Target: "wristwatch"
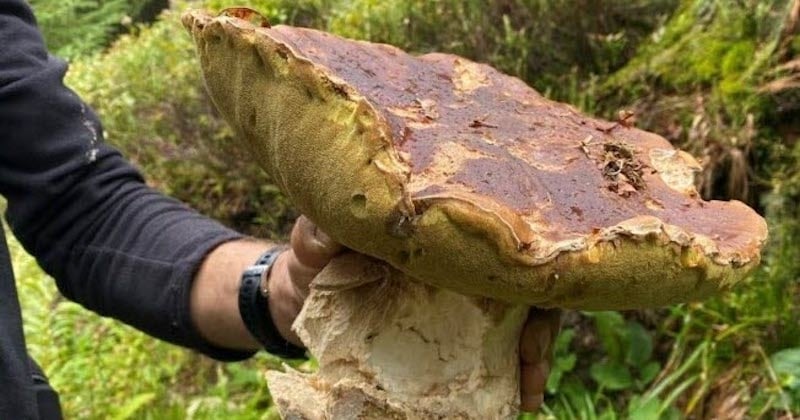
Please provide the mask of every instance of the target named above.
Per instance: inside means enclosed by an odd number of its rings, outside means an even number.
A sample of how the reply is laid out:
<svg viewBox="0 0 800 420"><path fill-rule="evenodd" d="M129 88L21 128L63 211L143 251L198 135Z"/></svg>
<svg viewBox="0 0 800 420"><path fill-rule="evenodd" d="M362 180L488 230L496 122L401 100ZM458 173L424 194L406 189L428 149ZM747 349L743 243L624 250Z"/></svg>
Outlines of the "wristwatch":
<svg viewBox="0 0 800 420"><path fill-rule="evenodd" d="M268 287L261 287L263 278L266 285L273 265L281 253L288 248L279 246L269 250L259 257L255 264L247 268L243 271L239 290L238 301L240 315L247 329L264 348L269 353L286 358L305 358L305 350L291 343L282 337L275 325L270 313Z"/></svg>

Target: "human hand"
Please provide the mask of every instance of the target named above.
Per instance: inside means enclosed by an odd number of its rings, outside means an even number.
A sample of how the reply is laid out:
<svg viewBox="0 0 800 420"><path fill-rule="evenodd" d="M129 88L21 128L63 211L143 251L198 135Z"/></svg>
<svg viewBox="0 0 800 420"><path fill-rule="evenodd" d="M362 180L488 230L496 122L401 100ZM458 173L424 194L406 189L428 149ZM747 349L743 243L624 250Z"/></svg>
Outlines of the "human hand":
<svg viewBox="0 0 800 420"><path fill-rule="evenodd" d="M290 329L292 324L302 308L304 300L308 296L310 283L316 276L332 259L344 249L342 245L334 241L317 227L314 223L302 215L297 220L292 230L290 241L291 248L280 255L272 268L268 282L271 315L276 327L283 337L294 344L303 346L297 335Z"/></svg>
<svg viewBox="0 0 800 420"><path fill-rule="evenodd" d="M520 383L521 411L531 412L537 410L543 402L543 395L549 373L553 355L553 344L560 329L561 311L557 309L545 309L531 308L521 334L520 341Z"/></svg>

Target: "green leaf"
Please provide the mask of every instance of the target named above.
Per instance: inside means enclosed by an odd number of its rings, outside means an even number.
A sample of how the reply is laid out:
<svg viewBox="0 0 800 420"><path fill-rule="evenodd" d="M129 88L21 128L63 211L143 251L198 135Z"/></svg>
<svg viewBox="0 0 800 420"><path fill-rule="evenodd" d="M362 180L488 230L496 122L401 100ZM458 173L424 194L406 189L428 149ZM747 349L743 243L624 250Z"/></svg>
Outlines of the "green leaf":
<svg viewBox="0 0 800 420"><path fill-rule="evenodd" d="M623 354L621 341L619 336L621 331L623 331L625 323L623 317L618 312L612 311L600 311L591 314L595 321L595 325L598 336L610 358L616 361L622 361Z"/></svg>
<svg viewBox="0 0 800 420"><path fill-rule="evenodd" d="M563 401L565 406L570 408L570 410L576 410L581 411L585 403L585 396L590 393L581 380L575 376L571 376L564 378L560 387L558 397Z"/></svg>
<svg viewBox="0 0 800 420"><path fill-rule="evenodd" d="M573 353L561 357L557 357L554 364L547 381L546 386L547 392L553 394L557 393L559 384L564 374L573 370L576 364L577 359L576 355Z"/></svg>
<svg viewBox="0 0 800 420"><path fill-rule="evenodd" d="M577 359L576 354L572 353L565 356L557 358L554 365L554 368L560 370L564 372L568 372L573 370L576 364Z"/></svg>
<svg viewBox="0 0 800 420"><path fill-rule="evenodd" d="M561 353L565 353L569 352L570 345L575 335L575 329L569 328L565 329L559 333L555 341L554 349L554 353L557 355Z"/></svg>
<svg viewBox="0 0 800 420"><path fill-rule="evenodd" d="M557 394L559 390L559 385L563 376L563 371L559 369L555 369L550 372L546 384L546 391L550 394Z"/></svg>
<svg viewBox="0 0 800 420"><path fill-rule="evenodd" d="M684 417L682 414L680 410L673 406L670 406L662 413L661 418L663 420L680 420Z"/></svg>
<svg viewBox="0 0 800 420"><path fill-rule="evenodd" d="M770 358L770 361L773 369L778 376L783 386L791 389L800 388L800 348L785 349L773 354Z"/></svg>
<svg viewBox="0 0 800 420"><path fill-rule="evenodd" d="M610 362L598 363L593 364L590 369L590 375L599 385L610 390L622 390L632 387L633 381L631 374L627 367L617 362L609 361Z"/></svg>
<svg viewBox="0 0 800 420"><path fill-rule="evenodd" d="M634 396L631 400L628 410L628 418L631 420L659 420L660 416L660 401L656 398L643 398L640 396Z"/></svg>
<svg viewBox="0 0 800 420"><path fill-rule="evenodd" d="M576 364L577 358L575 354L570 352L570 346L575 334L575 329L564 329L557 337L554 344L554 362L546 384L546 389L548 393L553 394L560 392L559 385L565 373L573 370Z"/></svg>
<svg viewBox="0 0 800 420"><path fill-rule="evenodd" d="M641 369L639 378L642 384L642 385L646 385L653 381L660 371L661 369L659 362L652 361L647 364Z"/></svg>
<svg viewBox="0 0 800 420"><path fill-rule="evenodd" d="M628 365L642 369L651 357L653 348L652 338L646 329L642 325L637 322L629 321L626 326L626 332L627 344L625 361Z"/></svg>

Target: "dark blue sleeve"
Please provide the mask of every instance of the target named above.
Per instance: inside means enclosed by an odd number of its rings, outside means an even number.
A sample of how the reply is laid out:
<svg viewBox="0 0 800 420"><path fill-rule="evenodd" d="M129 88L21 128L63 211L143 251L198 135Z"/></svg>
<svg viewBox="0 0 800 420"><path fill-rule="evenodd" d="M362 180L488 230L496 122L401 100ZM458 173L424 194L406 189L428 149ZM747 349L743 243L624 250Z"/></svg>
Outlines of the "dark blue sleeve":
<svg viewBox="0 0 800 420"><path fill-rule="evenodd" d="M199 336L190 319L189 294L193 278L206 254L216 246L240 235L147 187L140 174L111 147L103 143L103 130L94 112L62 83L67 64L48 55L30 9L23 0L0 0L0 193L8 202L6 217L17 238L47 272L54 277L63 295L102 315L111 316L164 340L196 349L218 359L241 359L250 355L213 347Z"/></svg>

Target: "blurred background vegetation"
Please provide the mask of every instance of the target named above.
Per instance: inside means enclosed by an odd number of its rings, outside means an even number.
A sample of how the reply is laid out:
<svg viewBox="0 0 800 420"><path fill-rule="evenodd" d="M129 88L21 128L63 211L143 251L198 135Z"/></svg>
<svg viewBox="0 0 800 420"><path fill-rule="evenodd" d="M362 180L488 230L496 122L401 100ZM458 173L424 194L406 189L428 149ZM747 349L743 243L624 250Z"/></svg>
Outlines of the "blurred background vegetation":
<svg viewBox="0 0 800 420"><path fill-rule="evenodd" d="M31 0L50 50L72 62L67 83L96 108L105 124L106 137L143 170L151 184L238 229L260 236L283 239L295 214L270 180L231 143L231 133L206 98L192 44L178 21L180 12L189 7L219 8L247 3L273 21L322 29L349 37L390 43L414 52L445 51L491 64L522 79L550 97L613 120L622 109L635 111L638 126L658 133L700 158L706 168L697 182L706 198L743 200L767 216L772 236L761 267L747 282L726 295L710 301L649 311L569 313L558 340L542 418L610 419L715 418L790 418L800 415L800 141L800 0L394 0L208 0L204 1L128 0ZM262 373L268 366L279 367L281 361L263 354L245 363L224 365L158 342L116 322L103 319L61 298L52 284L13 240L11 246L20 288L27 337L32 351L60 391L67 418L276 418Z"/></svg>

